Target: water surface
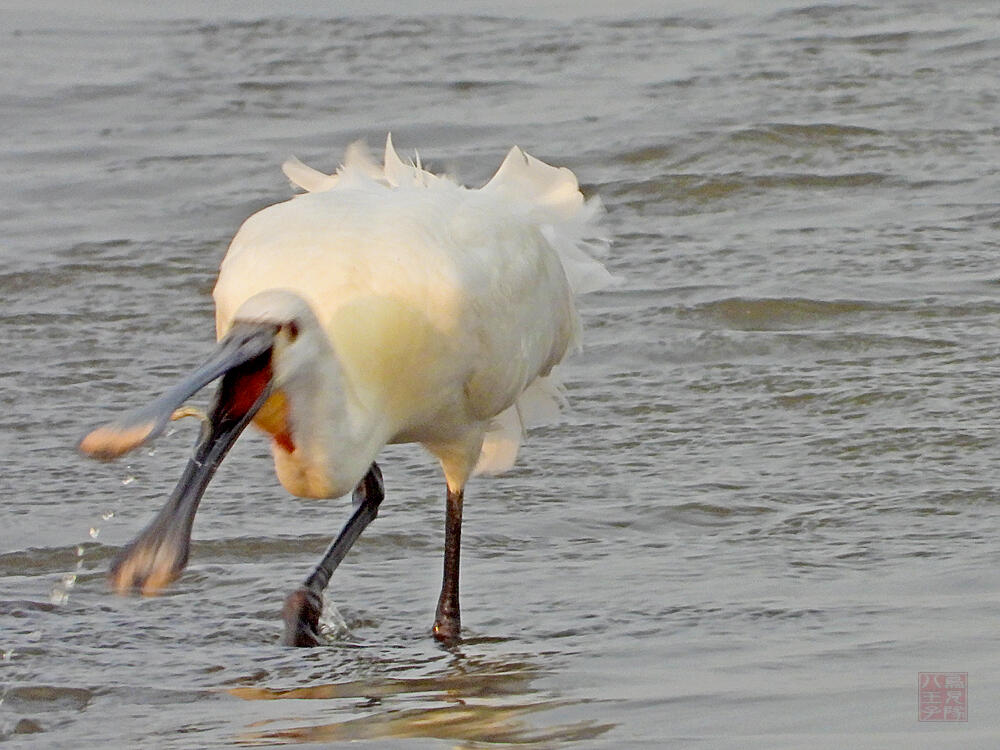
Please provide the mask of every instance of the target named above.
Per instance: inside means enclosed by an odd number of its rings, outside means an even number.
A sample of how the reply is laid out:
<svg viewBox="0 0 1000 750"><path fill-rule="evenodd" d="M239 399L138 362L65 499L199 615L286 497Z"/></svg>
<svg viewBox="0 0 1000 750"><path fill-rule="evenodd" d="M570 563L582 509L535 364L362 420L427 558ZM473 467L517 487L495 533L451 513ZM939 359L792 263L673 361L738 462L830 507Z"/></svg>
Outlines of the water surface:
<svg viewBox="0 0 1000 750"><path fill-rule="evenodd" d="M0 148L2 344L0 575L0 741L11 747L218 747L366 741L373 747L845 748L994 747L1000 732L997 368L1000 341L997 74L1000 64L1000 12L994 3L746 4L590 6L428 6L428 12L303 6L292 12L179 4L139 12L103 2L84 9L20 2L2 34L4 146ZM463 565L464 645L444 651L428 635L439 582L444 492L438 469L418 448L394 448L381 457L388 493L382 512L333 579L331 619L344 618L329 647L302 652L278 646L280 605L346 517L347 503L296 501L277 485L262 437L244 436L210 488L198 516L190 569L164 597L140 599L111 596L103 579L110 560L159 507L181 470L196 428L183 422L150 450L108 466L78 458L73 445L89 426L169 385L211 348L211 284L229 238L248 214L291 193L277 166L289 153L330 170L353 139L379 144L390 129L398 146L474 185L487 179L511 144L572 170L606 205L611 267L626 283L583 300L587 349L564 369L573 409L558 423L533 431L513 473L468 487ZM969 672L970 720L957 725L917 722L918 671Z"/></svg>

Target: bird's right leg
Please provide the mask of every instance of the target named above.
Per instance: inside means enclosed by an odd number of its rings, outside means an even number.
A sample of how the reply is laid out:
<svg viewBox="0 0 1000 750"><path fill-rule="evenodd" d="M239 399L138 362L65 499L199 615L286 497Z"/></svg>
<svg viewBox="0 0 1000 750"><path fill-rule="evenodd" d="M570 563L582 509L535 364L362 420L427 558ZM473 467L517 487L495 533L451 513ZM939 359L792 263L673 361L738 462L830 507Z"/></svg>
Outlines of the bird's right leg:
<svg viewBox="0 0 1000 750"><path fill-rule="evenodd" d="M356 509L337 537L328 548L320 562L304 582L302 586L287 597L283 611L285 628L282 644L292 646L315 646L320 644L318 632L319 619L322 609L322 594L335 570L366 527L376 518L380 504L384 497L384 486L380 469L374 462L368 472L353 492L352 499Z"/></svg>
<svg viewBox="0 0 1000 750"><path fill-rule="evenodd" d="M449 485L447 493L443 581L432 632L437 640L447 645L454 645L459 641L461 628L459 597L459 579L462 515L464 490L453 491Z"/></svg>

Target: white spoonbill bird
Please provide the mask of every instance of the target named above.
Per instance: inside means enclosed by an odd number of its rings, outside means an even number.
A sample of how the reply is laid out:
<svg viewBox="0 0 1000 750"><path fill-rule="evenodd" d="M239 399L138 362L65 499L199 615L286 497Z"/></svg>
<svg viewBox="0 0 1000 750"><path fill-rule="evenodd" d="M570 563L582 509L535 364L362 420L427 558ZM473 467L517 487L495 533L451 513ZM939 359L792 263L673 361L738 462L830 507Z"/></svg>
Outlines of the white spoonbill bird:
<svg viewBox="0 0 1000 750"><path fill-rule="evenodd" d="M575 346L579 325L573 294L598 289L612 278L588 251L600 242L597 201L585 202L572 171L550 166L513 147L492 179L480 189L469 189L400 159L388 139L382 168L376 165L362 145L351 146L337 174L323 174L293 159L284 165L285 174L306 192L257 212L242 225L226 252L215 288L217 347L202 366L156 400L90 432L80 443L82 453L105 460L118 456L157 436L184 401L215 379L222 379L192 456L171 498L147 528L116 557L109 578L114 590L154 593L179 576L187 561L194 515L209 480L240 432L252 421L269 436L278 479L289 492L304 498L336 498L352 492L356 509L311 576L285 601L285 643L316 646L322 593L334 569L378 511L384 488L375 458L387 443L419 442L440 461L447 485L443 582L432 632L447 643L460 637L459 558L464 486L472 474L501 472L513 465L525 425L554 412L562 398L551 372Z"/></svg>

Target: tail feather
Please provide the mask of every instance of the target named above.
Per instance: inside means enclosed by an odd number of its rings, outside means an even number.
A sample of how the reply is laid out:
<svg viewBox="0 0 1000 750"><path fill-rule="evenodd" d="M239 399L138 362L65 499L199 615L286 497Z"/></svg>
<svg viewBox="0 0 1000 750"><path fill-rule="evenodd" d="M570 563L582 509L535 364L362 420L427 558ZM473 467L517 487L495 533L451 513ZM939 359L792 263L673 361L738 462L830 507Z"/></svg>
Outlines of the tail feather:
<svg viewBox="0 0 1000 750"><path fill-rule="evenodd" d="M331 189L338 181L336 175L328 175L305 164L296 157L292 156L282 164L282 170L286 176L292 183L308 192L317 192Z"/></svg>
<svg viewBox="0 0 1000 750"><path fill-rule="evenodd" d="M416 187L427 187L441 180L439 176L422 169L418 155L413 162L408 164L401 159L393 146L390 133L386 141L383 172L385 180L393 187L405 186Z"/></svg>
<svg viewBox="0 0 1000 750"><path fill-rule="evenodd" d="M385 182L385 174L383 168L379 166L373 158L367 144L363 141L359 140L351 143L346 149L342 167L338 170L338 174L355 173L373 180Z"/></svg>
<svg viewBox="0 0 1000 750"><path fill-rule="evenodd" d="M520 204L531 219L539 225L544 237L558 253L571 288L578 295L614 285L618 281L594 256L602 254L609 241L599 225L604 208L596 197L586 202L574 174L570 169L553 167L514 146L509 152L498 170L482 190L488 192L500 192L515 205Z"/></svg>
<svg viewBox="0 0 1000 750"><path fill-rule="evenodd" d="M527 428L556 420L566 403L561 384L556 376L552 374L534 380L513 405L493 419L485 437L479 458L473 474L499 474L513 467Z"/></svg>
<svg viewBox="0 0 1000 750"><path fill-rule="evenodd" d="M544 217L550 221L568 221L578 214L584 203L576 177L570 169L553 167L527 154L516 145L508 153L498 170L487 184L483 186L482 191L504 191L530 200Z"/></svg>

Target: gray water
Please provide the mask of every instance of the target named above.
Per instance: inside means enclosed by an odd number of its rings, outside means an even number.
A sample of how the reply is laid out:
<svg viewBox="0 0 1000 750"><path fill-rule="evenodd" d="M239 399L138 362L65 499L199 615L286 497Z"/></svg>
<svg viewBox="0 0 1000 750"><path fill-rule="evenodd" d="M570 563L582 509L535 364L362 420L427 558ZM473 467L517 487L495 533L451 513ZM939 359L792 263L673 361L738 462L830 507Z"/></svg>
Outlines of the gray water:
<svg viewBox="0 0 1000 750"><path fill-rule="evenodd" d="M0 744L10 747L218 747L314 743L409 748L865 748L996 747L1000 741L999 436L995 413L1000 345L999 8L993 0L946 3L625 3L452 3L296 6L294 14L251 4L164 3L155 8L17 0L0 33L2 382L0 418ZM440 577L444 489L438 468L416 447L393 448L381 457L388 495L381 514L333 578L327 622L344 621L323 649L293 650L278 645L280 606L348 515L347 502L296 501L279 488L261 435L243 437L209 489L198 517L190 569L166 595L145 599L111 595L103 579L111 558L154 514L179 475L197 428L182 422L151 449L111 465L83 460L73 448L85 429L169 386L212 346L211 285L228 240L246 215L291 193L277 165L290 154L330 170L355 138L379 145L389 129L400 149L475 185L487 179L511 144L577 172L587 193L601 195L614 241L607 263L626 283L583 299L586 350L564 369L573 409L560 422L532 432L515 471L468 487L463 551L463 645L446 651L428 636ZM968 723L917 722L918 671L969 672Z"/></svg>

